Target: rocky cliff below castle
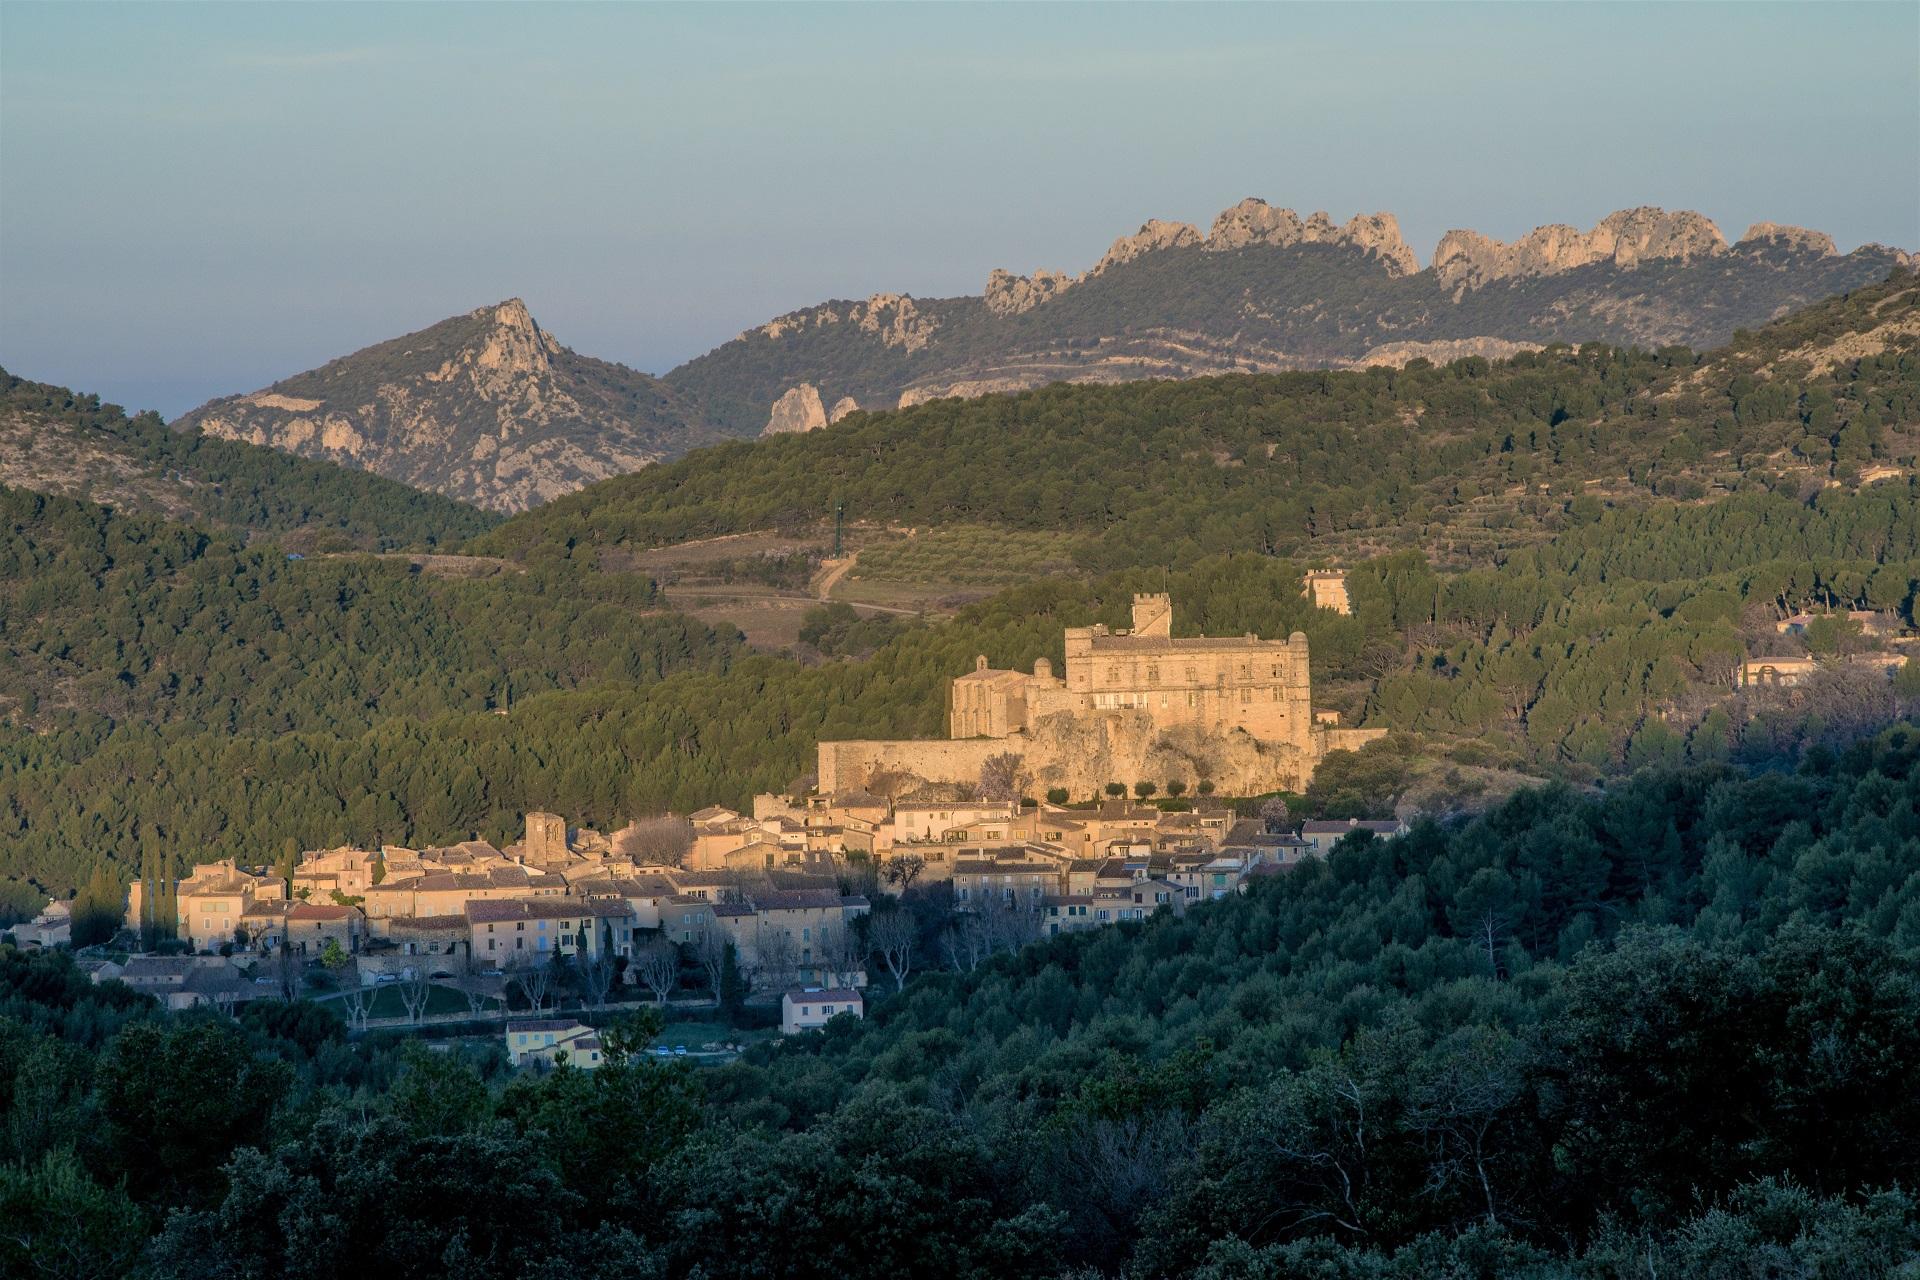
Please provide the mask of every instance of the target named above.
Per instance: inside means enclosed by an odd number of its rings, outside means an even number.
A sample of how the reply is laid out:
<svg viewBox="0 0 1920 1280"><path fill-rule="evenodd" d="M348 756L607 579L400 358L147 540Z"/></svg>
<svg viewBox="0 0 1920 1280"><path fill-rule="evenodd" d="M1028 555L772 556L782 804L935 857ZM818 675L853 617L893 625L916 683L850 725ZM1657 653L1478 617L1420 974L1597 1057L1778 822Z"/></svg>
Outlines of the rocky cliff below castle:
<svg viewBox="0 0 1920 1280"><path fill-rule="evenodd" d="M330 362L247 395L219 398L186 415L174 425L359 468L495 510L519 511L608 476L629 472L718 437L677 393L658 380L623 366L575 354L542 330L519 299L510 299Z"/></svg>

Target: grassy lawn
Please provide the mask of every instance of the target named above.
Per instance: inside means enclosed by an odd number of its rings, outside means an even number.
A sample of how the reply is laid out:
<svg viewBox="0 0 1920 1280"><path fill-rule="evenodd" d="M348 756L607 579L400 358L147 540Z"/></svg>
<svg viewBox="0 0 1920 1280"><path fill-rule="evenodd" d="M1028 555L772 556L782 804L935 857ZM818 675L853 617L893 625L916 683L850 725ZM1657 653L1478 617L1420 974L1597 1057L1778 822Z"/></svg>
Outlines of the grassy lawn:
<svg viewBox="0 0 1920 1280"><path fill-rule="evenodd" d="M375 987L367 1016L371 1019L407 1017L407 1010L396 984ZM446 987L436 985L430 988L425 1014L432 1015L459 1013L469 1014L469 1006L464 995ZM489 1001L480 1017L499 1017L497 1002ZM345 1008L337 1000L331 1003L344 1015Z"/></svg>
<svg viewBox="0 0 1920 1280"><path fill-rule="evenodd" d="M694 1051L717 1047L727 1043L747 1045L777 1036L777 1028L736 1029L721 1022L678 1020L668 1023L653 1044L670 1048L682 1046Z"/></svg>

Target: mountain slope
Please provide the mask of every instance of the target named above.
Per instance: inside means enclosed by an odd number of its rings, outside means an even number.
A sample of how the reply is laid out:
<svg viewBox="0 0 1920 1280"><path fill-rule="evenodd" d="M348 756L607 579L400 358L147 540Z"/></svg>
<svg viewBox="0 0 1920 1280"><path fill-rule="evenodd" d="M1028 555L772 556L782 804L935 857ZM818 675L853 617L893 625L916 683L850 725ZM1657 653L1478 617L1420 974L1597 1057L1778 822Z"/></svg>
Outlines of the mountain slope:
<svg viewBox="0 0 1920 1280"><path fill-rule="evenodd" d="M1550 225L1508 246L1471 231L1449 232L1423 271L1390 213L1359 217L1337 227L1323 212L1307 218L1250 199L1220 214L1206 236L1190 225L1155 221L1116 241L1096 266L1077 277L1042 270L1027 278L996 269L981 296L925 300L894 294L827 303L780 317L667 374L670 385L701 400L713 421L734 432L824 425L852 410L905 406L936 398L1025 389L1056 381L1093 382L1404 362L1414 357L1500 356L1543 343L1588 341L1709 348L1798 306L1881 279L1909 257L1878 245L1841 256L1825 235L1763 222L1732 246L1702 215L1640 208L1612 214L1589 232ZM777 408L795 396L836 409L798 424Z"/></svg>
<svg viewBox="0 0 1920 1280"><path fill-rule="evenodd" d="M129 418L119 407L62 387L22 380L0 371L0 485L53 495L89 499L131 513L151 514L276 536L295 549L339 543L375 550L431 546L466 539L488 528L497 519L459 502L359 471L293 457L272 449L170 429L149 412Z"/></svg>
<svg viewBox="0 0 1920 1280"><path fill-rule="evenodd" d="M1383 547L1417 545L1439 560L1482 563L1548 535L1569 502L1705 499L1744 489L1794 494L1910 473L1920 446L1919 285L1904 272L1766 327L1705 358L1674 347L1657 353L1593 345L1398 369L1245 376L1107 386L1060 386L983 400L948 400L854 418L831 430L729 445L591 488L510 521L480 540L486 548L515 556L544 544L649 546L827 520L841 502L852 520L925 528L956 523L1078 534L1076 556L1087 569L1183 564L1198 555L1247 550L1353 558ZM1847 358L1809 359L1815 347Z"/></svg>
<svg viewBox="0 0 1920 1280"><path fill-rule="evenodd" d="M632 471L716 438L682 395L643 373L571 352L539 328L520 299L512 299L370 347L251 394L212 400L173 425L353 466L495 510L518 511L601 478Z"/></svg>

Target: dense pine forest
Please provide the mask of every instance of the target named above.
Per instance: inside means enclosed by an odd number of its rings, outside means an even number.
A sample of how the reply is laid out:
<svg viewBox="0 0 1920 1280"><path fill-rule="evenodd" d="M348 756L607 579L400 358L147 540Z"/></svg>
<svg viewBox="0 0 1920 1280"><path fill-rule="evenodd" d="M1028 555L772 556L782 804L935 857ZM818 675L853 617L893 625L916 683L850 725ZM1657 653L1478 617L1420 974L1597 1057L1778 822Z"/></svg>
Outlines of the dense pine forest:
<svg viewBox="0 0 1920 1280"><path fill-rule="evenodd" d="M1910 1276L1920 1251L1920 1145L1920 735L1901 727L1757 778L1725 766L1649 770L1599 796L1559 787L1523 793L1474 821L1422 825L1398 842L1352 837L1328 859L1186 914L1052 939L965 971L923 975L852 1020L702 1070L637 1054L655 1025L636 1019L607 1037L614 1059L599 1071L510 1076L496 1037L442 1054L377 1036L348 1042L336 1017L309 1004L168 1015L117 983L89 986L62 956L0 951L0 1269L20 1275L222 1277L274 1274L788 1276L1354 1277Z"/></svg>
<svg viewBox="0 0 1920 1280"><path fill-rule="evenodd" d="M362 471L301 459L274 449L170 428L152 411L129 416L120 407L62 387L28 381L0 371L0 422L24 424L40 450L96 449L119 460L135 477L144 477L160 505L190 513L197 522L294 539L300 549L431 547L462 541L490 527L499 518L461 503Z"/></svg>

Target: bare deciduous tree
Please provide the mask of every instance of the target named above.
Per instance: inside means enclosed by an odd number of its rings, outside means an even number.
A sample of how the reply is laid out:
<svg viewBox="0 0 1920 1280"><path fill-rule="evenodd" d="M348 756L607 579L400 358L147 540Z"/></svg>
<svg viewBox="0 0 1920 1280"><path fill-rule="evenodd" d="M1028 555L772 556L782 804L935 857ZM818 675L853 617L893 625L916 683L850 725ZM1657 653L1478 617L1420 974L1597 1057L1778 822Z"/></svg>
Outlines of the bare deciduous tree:
<svg viewBox="0 0 1920 1280"><path fill-rule="evenodd" d="M1042 928L1041 914L1032 904L1007 902L1003 899L996 899L993 908L982 917L989 954L1003 950L1016 951L1039 938Z"/></svg>
<svg viewBox="0 0 1920 1280"><path fill-rule="evenodd" d="M490 1001L496 1001L503 1011L505 1007L504 981L500 978L481 975L470 975L456 980L452 985L466 998L471 1017L477 1021L486 1010Z"/></svg>
<svg viewBox="0 0 1920 1280"><path fill-rule="evenodd" d="M1498 1229L1500 1224L1490 1171L1493 1131L1509 1116L1523 1092L1524 1062L1521 1044L1503 1029L1476 1028L1448 1038L1422 1064L1413 1093L1412 1123L1438 1142L1430 1164L1429 1181L1436 1191L1467 1177L1477 1189L1489 1226Z"/></svg>
<svg viewBox="0 0 1920 1280"><path fill-rule="evenodd" d="M942 949L951 967L962 972L971 972L985 956L984 934L978 919L970 913L958 917L941 934Z"/></svg>
<svg viewBox="0 0 1920 1280"><path fill-rule="evenodd" d="M361 981L357 965L339 973L342 1003L347 1011L350 1027L354 1025L365 1027L374 993L373 988L365 986Z"/></svg>
<svg viewBox="0 0 1920 1280"><path fill-rule="evenodd" d="M643 985L653 992L657 1002L664 1005L678 983L680 968L680 957L677 947L664 939L656 939L639 948L633 963L633 968Z"/></svg>
<svg viewBox="0 0 1920 1280"><path fill-rule="evenodd" d="M705 930L694 945L694 957L717 1001L720 997L720 986L731 941L716 925Z"/></svg>
<svg viewBox="0 0 1920 1280"><path fill-rule="evenodd" d="M612 983L615 968L612 957L602 949L575 953L573 964L582 995L590 1007L597 1009L604 1007L607 995Z"/></svg>
<svg viewBox="0 0 1920 1280"><path fill-rule="evenodd" d="M406 1011L409 1022L416 1023L420 1021L430 999L432 986L424 966L415 966L403 971L396 985L401 1001Z"/></svg>
<svg viewBox="0 0 1920 1280"><path fill-rule="evenodd" d="M541 958L533 953L521 952L508 967L509 978L513 985L518 986L531 1011L536 1014L544 1009L552 975L549 965Z"/></svg>
<svg viewBox="0 0 1920 1280"><path fill-rule="evenodd" d="M894 910L875 916L868 936L874 952L879 955L896 981L896 991L901 990L911 970L912 953L919 929L911 914L904 910Z"/></svg>
<svg viewBox="0 0 1920 1280"><path fill-rule="evenodd" d="M693 845L695 830L687 817L668 814L639 819L615 835L613 845L615 853L643 863L666 866L680 866Z"/></svg>
<svg viewBox="0 0 1920 1280"><path fill-rule="evenodd" d="M1032 783L1031 775L1024 767L1023 757L1015 753L1004 752L989 757L982 763L977 788L980 799L992 802L1014 801L1021 798Z"/></svg>
<svg viewBox="0 0 1920 1280"><path fill-rule="evenodd" d="M764 928L756 935L752 971L754 985L762 990L785 989L795 984L800 963L799 950L790 933L777 928Z"/></svg>
<svg viewBox="0 0 1920 1280"><path fill-rule="evenodd" d="M859 980L864 968L862 950L852 929L847 927L822 929L817 953L821 967L827 971L826 985L865 985Z"/></svg>

